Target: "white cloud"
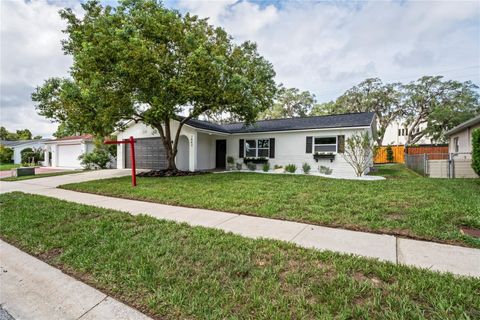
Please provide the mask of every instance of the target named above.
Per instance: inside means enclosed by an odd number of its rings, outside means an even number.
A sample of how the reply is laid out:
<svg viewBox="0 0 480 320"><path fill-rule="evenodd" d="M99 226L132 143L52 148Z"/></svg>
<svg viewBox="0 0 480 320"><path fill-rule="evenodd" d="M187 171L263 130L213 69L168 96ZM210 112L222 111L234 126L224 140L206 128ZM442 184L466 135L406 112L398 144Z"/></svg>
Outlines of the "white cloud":
<svg viewBox="0 0 480 320"><path fill-rule="evenodd" d="M71 63L71 57L63 55L60 42L64 36L61 31L65 26L58 13L64 3L56 2L49 4L43 1L0 1L1 15L0 19L1 55L1 73L0 77L1 93L1 125L10 130L29 128L33 133L48 136L54 132L56 126L36 114L30 95L36 86L41 85L46 78L56 76L65 76Z"/></svg>
<svg viewBox="0 0 480 320"><path fill-rule="evenodd" d="M480 83L479 68L466 68L480 65L480 3L476 1L460 2L376 2L350 4L326 2L284 2L278 10L257 2L251 3L240 2L234 5L219 5L223 2L216 2L216 10L210 12L211 20L222 26L239 41L249 39L257 42L261 53L274 64L278 81L287 85L307 89L317 94L318 100L323 101L334 98L353 85L368 77L379 77L386 81L410 81L426 74L440 74L463 81L470 80ZM191 6L187 10L201 16L204 11ZM208 7L211 2L197 1L195 6ZM184 2L179 2L176 6L185 10ZM256 18L263 19L263 24L256 24Z"/></svg>
<svg viewBox="0 0 480 320"><path fill-rule="evenodd" d="M441 74L453 79L480 81L480 1L386 2L382 1L350 3L292 1L280 2L250 2L234 0L212 1L171 0L170 7L209 18L210 23L223 27L238 41L252 40L258 43L260 53L272 62L277 73L277 81L289 86L310 90L316 94L319 101L325 101L334 98L353 85L368 77L379 77L385 81L410 81L426 74ZM63 55L60 44L64 25L57 13L61 6L74 6L78 11L78 2L71 0L60 2L0 0L1 12L1 125L14 129L29 127L36 134L46 135L55 131L55 126L36 115L30 95L34 87L41 84L45 78L66 75L72 58ZM114 0L103 1L115 5Z"/></svg>

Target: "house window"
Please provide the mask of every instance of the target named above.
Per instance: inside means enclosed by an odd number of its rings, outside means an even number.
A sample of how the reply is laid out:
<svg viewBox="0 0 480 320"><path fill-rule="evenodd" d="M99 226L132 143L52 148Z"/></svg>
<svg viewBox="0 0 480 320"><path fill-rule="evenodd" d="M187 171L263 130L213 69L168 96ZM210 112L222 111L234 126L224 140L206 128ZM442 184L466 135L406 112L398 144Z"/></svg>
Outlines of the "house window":
<svg viewBox="0 0 480 320"><path fill-rule="evenodd" d="M270 147L269 139L253 139L249 140L245 140L245 156L248 157L265 157L265 158L269 157Z"/></svg>
<svg viewBox="0 0 480 320"><path fill-rule="evenodd" d="M454 152L459 152L459 139L460 138L456 137L454 139Z"/></svg>
<svg viewBox="0 0 480 320"><path fill-rule="evenodd" d="M333 137L315 137L314 140L314 152L316 153L333 152L337 152L337 137L335 136Z"/></svg>

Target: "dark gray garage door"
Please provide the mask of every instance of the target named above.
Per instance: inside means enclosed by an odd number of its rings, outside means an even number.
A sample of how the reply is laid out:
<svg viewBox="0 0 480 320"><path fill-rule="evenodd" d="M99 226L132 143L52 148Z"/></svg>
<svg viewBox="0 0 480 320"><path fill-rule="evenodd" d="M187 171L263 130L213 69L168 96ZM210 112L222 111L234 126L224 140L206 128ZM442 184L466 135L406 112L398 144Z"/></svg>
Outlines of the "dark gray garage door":
<svg viewBox="0 0 480 320"><path fill-rule="evenodd" d="M136 139L135 148L136 167L139 169L154 169L158 170L166 168L166 154L161 138L142 138ZM130 149L129 144L126 144L125 153L125 164L126 168L131 168Z"/></svg>

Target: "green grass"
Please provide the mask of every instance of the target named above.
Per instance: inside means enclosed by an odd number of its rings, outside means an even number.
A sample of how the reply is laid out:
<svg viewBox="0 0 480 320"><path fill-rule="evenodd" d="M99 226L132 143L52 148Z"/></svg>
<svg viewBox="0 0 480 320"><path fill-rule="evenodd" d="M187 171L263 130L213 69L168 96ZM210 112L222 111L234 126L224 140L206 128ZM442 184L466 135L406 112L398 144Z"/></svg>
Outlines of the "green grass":
<svg viewBox="0 0 480 320"><path fill-rule="evenodd" d="M19 181L32 179L43 178L48 177L65 175L79 173L83 171L74 170L76 171L51 172L49 173L42 173L33 175L16 177L8 177L0 179L0 180L5 181Z"/></svg>
<svg viewBox="0 0 480 320"><path fill-rule="evenodd" d="M50 198L19 193L0 194L0 234L3 239L129 304L153 316L170 319L360 319L475 319L480 315L480 279L453 276L355 257L299 248L287 243L268 240L253 240L216 230L159 220L146 216L132 216L125 213L72 203Z"/></svg>
<svg viewBox="0 0 480 320"><path fill-rule="evenodd" d="M371 173L371 175L379 176L383 176L389 179L406 179L423 178L422 176L411 170L407 168L402 164L387 164L383 165L378 165L374 166L378 169L379 172Z"/></svg>
<svg viewBox="0 0 480 320"><path fill-rule="evenodd" d="M0 164L0 171L8 171L12 169L17 168L21 166L20 164L14 164L10 163L8 164Z"/></svg>
<svg viewBox="0 0 480 320"><path fill-rule="evenodd" d="M362 181L327 179L314 176L288 175L272 175L253 173L222 173L184 177L162 178L137 178L138 186L133 189L130 184L130 177L126 177L72 184L61 186L67 189L126 198L143 200L167 204L210 209L338 227L368 231L389 233L416 238L476 247L480 247L480 239L461 234L459 227L466 226L480 229L480 179L431 179L421 178L389 179L381 181Z"/></svg>

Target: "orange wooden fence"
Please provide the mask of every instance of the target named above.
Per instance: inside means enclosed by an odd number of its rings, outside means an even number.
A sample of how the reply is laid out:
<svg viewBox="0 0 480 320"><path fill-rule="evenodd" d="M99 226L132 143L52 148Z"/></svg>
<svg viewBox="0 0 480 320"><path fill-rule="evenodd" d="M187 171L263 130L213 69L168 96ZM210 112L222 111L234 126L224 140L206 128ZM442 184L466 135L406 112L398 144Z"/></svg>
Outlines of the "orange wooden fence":
<svg viewBox="0 0 480 320"><path fill-rule="evenodd" d="M405 148L402 144L398 146L391 146L393 153L393 163L405 163L404 154L406 153L410 155L415 154L429 154L428 158L431 160L440 159L448 159L448 146L413 146ZM387 158L387 146L383 146L378 148L374 161L375 165L376 164L388 163Z"/></svg>
<svg viewBox="0 0 480 320"><path fill-rule="evenodd" d="M393 161L391 162L398 163L404 163L404 152L405 148L402 144L401 146L391 146L393 153ZM376 155L374 161L375 164L388 163L387 158L387 147L383 146L377 149Z"/></svg>

